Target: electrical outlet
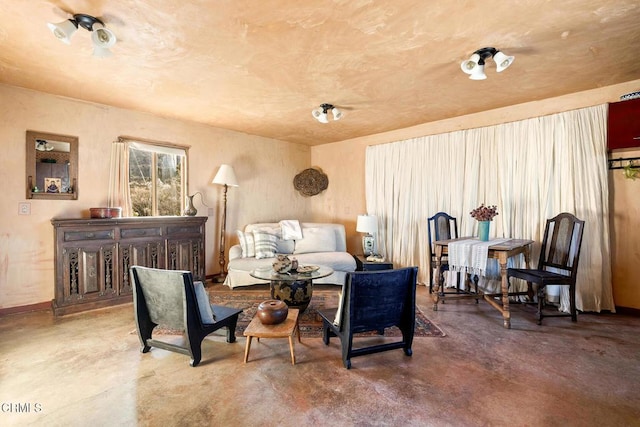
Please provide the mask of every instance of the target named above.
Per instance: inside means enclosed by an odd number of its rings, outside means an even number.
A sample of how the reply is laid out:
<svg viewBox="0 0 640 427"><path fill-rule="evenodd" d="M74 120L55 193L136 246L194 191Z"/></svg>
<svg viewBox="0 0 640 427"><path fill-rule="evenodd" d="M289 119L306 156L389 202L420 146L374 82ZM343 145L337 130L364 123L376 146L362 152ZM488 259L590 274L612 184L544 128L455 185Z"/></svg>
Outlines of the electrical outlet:
<svg viewBox="0 0 640 427"><path fill-rule="evenodd" d="M214 209L212 208L208 208L208 216L210 217L214 216Z"/></svg>
<svg viewBox="0 0 640 427"><path fill-rule="evenodd" d="M31 213L31 204L27 202L19 202L19 215L30 215Z"/></svg>

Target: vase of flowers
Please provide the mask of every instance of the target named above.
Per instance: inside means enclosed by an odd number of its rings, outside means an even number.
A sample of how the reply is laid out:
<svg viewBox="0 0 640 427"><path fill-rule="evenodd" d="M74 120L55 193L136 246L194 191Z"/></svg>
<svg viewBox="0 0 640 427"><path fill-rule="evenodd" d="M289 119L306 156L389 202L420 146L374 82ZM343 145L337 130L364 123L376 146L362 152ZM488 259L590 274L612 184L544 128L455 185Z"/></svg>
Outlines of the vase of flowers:
<svg viewBox="0 0 640 427"><path fill-rule="evenodd" d="M478 221L478 226L479 240L484 241L489 241L489 233L490 223L493 219L498 214L496 205L489 206L485 206L483 202L478 208L472 210L470 213L471 216Z"/></svg>

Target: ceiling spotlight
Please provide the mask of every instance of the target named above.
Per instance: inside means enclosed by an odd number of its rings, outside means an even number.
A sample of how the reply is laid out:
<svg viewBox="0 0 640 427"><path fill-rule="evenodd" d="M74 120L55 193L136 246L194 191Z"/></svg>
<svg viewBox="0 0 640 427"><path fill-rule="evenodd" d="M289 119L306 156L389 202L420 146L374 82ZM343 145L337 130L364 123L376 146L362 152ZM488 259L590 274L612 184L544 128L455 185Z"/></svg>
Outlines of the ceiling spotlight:
<svg viewBox="0 0 640 427"><path fill-rule="evenodd" d="M48 27L56 37L66 44L70 44L71 36L81 27L93 33L92 40L94 47L93 55L101 57L106 57L111 55L109 48L115 44L117 39L114 33L106 28L103 22L99 19L89 15L83 14L74 14L72 18L57 24L47 23Z"/></svg>
<svg viewBox="0 0 640 427"><path fill-rule="evenodd" d="M317 108L312 111L312 116L321 123L329 123L328 114L329 110L332 113L334 121L340 120L344 114L336 107L331 104L324 103Z"/></svg>
<svg viewBox="0 0 640 427"><path fill-rule="evenodd" d="M487 78L484 69L486 60L492 57L496 63L497 72L500 72L509 67L514 61L514 56L508 56L493 47L488 47L477 50L471 55L469 59L462 61L461 66L462 71L469 75L469 78L473 80L483 80Z"/></svg>

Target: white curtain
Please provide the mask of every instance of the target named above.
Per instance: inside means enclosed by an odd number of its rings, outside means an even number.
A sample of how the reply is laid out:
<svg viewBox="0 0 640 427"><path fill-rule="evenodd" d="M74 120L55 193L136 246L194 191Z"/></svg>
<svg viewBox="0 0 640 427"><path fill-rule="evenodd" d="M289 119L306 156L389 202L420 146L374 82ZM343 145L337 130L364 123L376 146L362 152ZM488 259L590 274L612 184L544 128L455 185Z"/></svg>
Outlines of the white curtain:
<svg viewBox="0 0 640 427"><path fill-rule="evenodd" d="M120 141L112 143L111 157L110 162L110 173L109 186L108 203L109 207L121 207L123 216L128 217L132 216L132 206L129 185L129 143Z"/></svg>
<svg viewBox="0 0 640 427"><path fill-rule="evenodd" d="M531 256L532 265L536 265L546 220L562 212L570 212L586 222L577 281L577 308L584 311L615 310L611 285L606 139L606 104L558 114L493 126L422 137L367 148L365 169L367 212L379 217L378 247L394 264L404 266L417 265L420 269L420 281L428 284L429 262L427 218L442 210L457 218L461 236L477 235L477 223L468 213L480 204L497 205L499 214L491 224L490 236L498 237L527 238L536 241ZM561 311L567 311L569 306L568 289L549 289L551 299L559 300ZM493 265L484 287L499 290L497 265ZM523 266L523 259L515 259L510 263Z"/></svg>

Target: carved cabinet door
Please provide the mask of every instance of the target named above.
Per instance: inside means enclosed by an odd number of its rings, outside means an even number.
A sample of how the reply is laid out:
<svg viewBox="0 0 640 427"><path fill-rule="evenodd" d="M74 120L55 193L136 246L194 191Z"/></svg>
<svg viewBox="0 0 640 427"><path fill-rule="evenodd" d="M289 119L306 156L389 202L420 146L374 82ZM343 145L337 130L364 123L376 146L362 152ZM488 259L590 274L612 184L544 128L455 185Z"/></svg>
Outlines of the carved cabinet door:
<svg viewBox="0 0 640 427"><path fill-rule="evenodd" d="M87 301L95 299L110 298L117 294L116 275L116 243L100 244L95 245L85 244L81 247L66 247L63 251L63 273L64 292L63 299L64 303L81 300Z"/></svg>

